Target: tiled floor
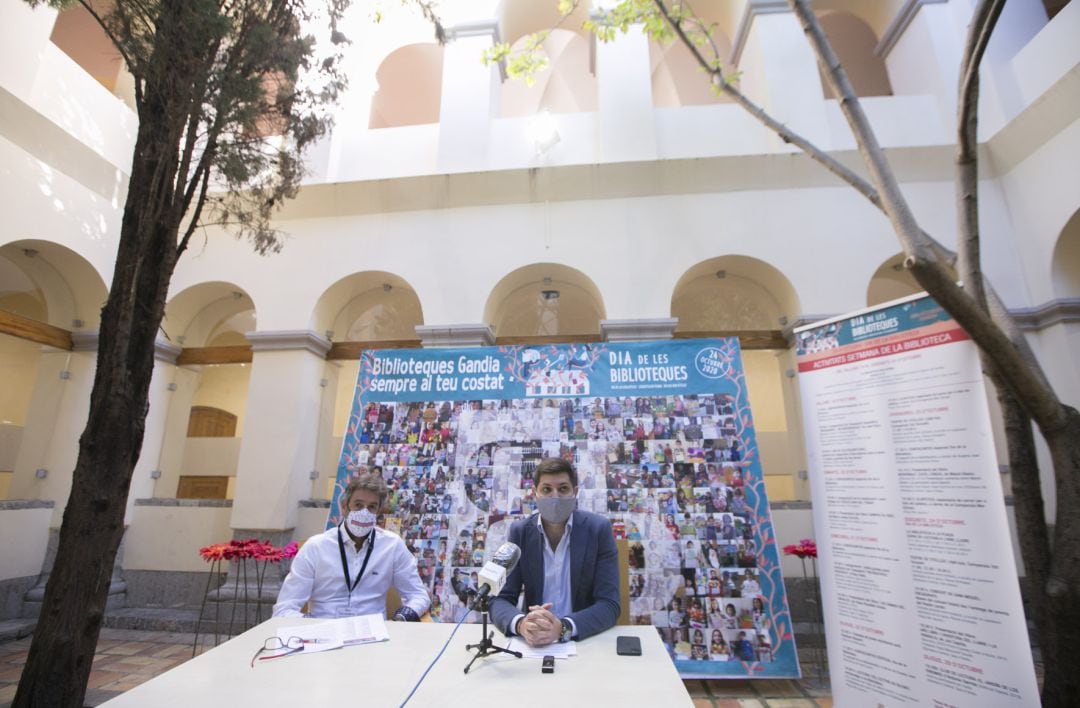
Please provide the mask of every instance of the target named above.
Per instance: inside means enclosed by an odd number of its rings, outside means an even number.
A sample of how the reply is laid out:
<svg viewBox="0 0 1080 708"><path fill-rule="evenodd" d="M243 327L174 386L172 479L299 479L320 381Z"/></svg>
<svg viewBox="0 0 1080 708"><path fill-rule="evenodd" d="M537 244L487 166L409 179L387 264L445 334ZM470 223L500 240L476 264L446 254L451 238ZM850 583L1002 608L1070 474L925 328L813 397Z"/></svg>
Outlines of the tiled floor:
<svg viewBox="0 0 1080 708"><path fill-rule="evenodd" d="M86 706L95 706L191 658L193 634L113 629L102 630L88 686ZM686 680L685 684L697 708L831 708L832 702L827 686L822 687L811 666L807 678L800 681L778 680ZM30 643L28 638L0 643L0 708L7 708L13 699Z"/></svg>

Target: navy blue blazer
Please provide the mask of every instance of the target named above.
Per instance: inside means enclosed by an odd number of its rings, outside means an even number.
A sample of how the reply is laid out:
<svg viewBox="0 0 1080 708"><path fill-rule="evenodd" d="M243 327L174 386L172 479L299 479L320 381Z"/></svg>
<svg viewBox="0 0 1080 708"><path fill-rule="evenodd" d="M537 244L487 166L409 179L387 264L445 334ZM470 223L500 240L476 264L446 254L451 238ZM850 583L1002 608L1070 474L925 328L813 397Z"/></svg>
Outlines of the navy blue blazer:
<svg viewBox="0 0 1080 708"><path fill-rule="evenodd" d="M577 628L576 639L584 639L614 626L620 613L620 598L617 550L610 522L605 516L577 509L573 514L573 526L570 538L570 575L572 612L568 615ZM522 552L519 562L510 573L502 590L491 604L491 619L504 634L510 635L510 622L524 610L518 609L519 596L524 589L524 608L543 603L544 568L543 539L537 525L536 513L512 524L507 540L519 546Z"/></svg>

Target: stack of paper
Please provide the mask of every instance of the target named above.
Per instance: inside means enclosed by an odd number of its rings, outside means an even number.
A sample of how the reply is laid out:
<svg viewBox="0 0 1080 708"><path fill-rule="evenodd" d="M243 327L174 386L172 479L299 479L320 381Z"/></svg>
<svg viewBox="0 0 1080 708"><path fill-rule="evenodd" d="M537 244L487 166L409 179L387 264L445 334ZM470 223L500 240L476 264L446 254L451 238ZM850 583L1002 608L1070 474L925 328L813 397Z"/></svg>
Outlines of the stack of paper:
<svg viewBox="0 0 1080 708"><path fill-rule="evenodd" d="M303 641L304 652L316 652L329 650L349 645L377 642L390 640L384 619L379 613L338 619L321 622L280 628L277 632L277 636L283 644L295 643L297 637Z"/></svg>

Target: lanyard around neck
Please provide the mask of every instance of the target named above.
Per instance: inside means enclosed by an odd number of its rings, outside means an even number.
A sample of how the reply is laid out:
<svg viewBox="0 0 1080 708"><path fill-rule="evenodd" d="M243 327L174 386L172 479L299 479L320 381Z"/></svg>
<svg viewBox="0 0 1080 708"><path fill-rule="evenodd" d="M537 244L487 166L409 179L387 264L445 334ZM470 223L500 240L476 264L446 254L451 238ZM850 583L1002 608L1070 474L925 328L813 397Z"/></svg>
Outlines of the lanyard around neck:
<svg viewBox="0 0 1080 708"><path fill-rule="evenodd" d="M350 594L359 584L363 576L371 556L374 543L375 529L372 529L367 538L367 551L358 574L354 580L350 580L348 565L345 550L345 546L339 525L337 531L340 554L343 570L346 585Z"/></svg>

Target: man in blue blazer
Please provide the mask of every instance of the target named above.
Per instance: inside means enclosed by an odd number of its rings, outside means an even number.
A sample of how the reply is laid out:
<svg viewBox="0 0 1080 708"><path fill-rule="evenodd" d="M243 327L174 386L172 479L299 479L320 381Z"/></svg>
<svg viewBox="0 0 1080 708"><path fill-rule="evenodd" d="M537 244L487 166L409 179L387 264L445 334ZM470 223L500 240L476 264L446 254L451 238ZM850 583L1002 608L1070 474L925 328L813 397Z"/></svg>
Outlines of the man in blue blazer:
<svg viewBox="0 0 1080 708"><path fill-rule="evenodd" d="M573 466L562 458L547 458L538 465L533 476L538 513L512 524L507 540L521 547L521 560L510 573L502 590L490 605L493 622L508 636L520 636L532 646L545 646L554 642L586 638L614 626L620 612L620 599L617 551L610 523L606 517L577 509L578 478ZM524 606L519 610L518 599L524 589Z"/></svg>

